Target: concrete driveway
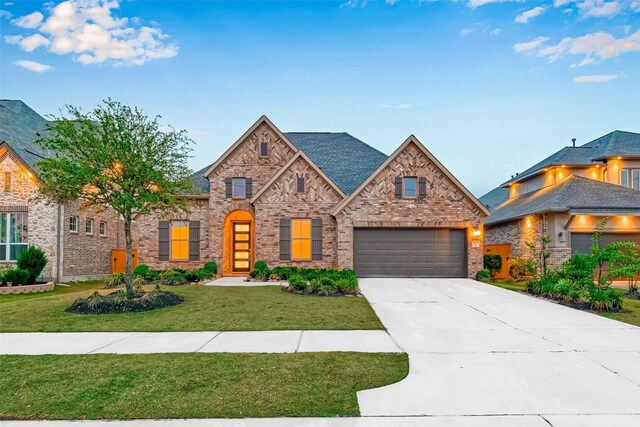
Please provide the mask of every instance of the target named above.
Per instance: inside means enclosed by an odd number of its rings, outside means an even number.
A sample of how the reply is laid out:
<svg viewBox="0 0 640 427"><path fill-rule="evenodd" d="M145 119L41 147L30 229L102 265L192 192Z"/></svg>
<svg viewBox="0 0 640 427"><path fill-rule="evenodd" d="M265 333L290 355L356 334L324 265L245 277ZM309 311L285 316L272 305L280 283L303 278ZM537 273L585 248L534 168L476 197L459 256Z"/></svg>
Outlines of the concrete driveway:
<svg viewBox="0 0 640 427"><path fill-rule="evenodd" d="M581 415L598 415L598 425L615 425L603 421L602 415L615 417L616 425L640 425L640 328L524 295L466 279L361 279L360 287L396 343L410 355L410 373L406 379L393 385L357 393L362 416L410 416L541 415L553 426L553 418Z"/></svg>

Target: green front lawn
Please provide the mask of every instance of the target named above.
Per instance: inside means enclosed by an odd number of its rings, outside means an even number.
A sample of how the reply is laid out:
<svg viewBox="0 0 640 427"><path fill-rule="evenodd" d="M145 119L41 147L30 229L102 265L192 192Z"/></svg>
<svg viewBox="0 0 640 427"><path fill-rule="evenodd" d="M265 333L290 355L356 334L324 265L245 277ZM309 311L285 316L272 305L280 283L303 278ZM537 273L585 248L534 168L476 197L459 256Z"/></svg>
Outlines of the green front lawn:
<svg viewBox="0 0 640 427"><path fill-rule="evenodd" d="M277 286L253 287L217 287L194 285L164 288L187 298L185 302L176 306L141 313L98 315L71 314L64 311L77 297L90 295L97 288L102 286L101 282L71 284L71 288L57 288L49 293L0 296L0 332L143 331L223 331L246 330L341 330L384 329L381 323L364 297L331 297L305 296L284 292Z"/></svg>
<svg viewBox="0 0 640 427"><path fill-rule="evenodd" d="M402 380L408 373L408 358L405 354L330 353L267 354L196 354L33 356L0 356L0 419L118 419L201 418L359 416L356 391L384 386Z"/></svg>

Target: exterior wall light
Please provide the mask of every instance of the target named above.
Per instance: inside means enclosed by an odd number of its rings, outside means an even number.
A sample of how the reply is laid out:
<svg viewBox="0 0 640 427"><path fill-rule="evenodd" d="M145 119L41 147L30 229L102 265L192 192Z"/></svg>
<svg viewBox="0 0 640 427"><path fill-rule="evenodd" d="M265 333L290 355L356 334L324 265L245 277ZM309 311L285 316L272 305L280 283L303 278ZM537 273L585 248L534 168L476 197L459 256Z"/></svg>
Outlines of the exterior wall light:
<svg viewBox="0 0 640 427"><path fill-rule="evenodd" d="M473 237L480 237L481 235L481 230L477 228L475 230L474 228L472 235L473 233Z"/></svg>

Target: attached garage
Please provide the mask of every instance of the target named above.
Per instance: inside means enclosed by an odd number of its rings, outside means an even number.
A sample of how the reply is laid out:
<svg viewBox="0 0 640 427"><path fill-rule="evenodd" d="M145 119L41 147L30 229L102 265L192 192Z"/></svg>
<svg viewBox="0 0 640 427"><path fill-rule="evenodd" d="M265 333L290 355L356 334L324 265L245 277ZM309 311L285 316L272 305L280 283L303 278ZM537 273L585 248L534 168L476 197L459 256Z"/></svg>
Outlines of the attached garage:
<svg viewBox="0 0 640 427"><path fill-rule="evenodd" d="M571 233L571 245L572 253L577 253L584 254L591 253L592 239L593 233ZM632 241L638 243L640 246L640 233L603 233L601 241L601 247L612 242L621 241Z"/></svg>
<svg viewBox="0 0 640 427"><path fill-rule="evenodd" d="M354 268L358 277L419 277L440 278L467 277L467 233L465 229L415 228L354 228Z"/></svg>

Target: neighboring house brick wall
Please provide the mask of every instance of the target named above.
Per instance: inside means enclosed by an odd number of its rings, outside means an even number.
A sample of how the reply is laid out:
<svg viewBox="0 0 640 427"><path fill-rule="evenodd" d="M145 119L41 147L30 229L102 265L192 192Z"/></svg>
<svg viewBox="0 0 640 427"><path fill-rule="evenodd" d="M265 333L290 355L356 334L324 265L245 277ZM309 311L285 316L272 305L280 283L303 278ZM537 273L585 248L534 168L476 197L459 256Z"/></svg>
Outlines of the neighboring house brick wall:
<svg viewBox="0 0 640 427"><path fill-rule="evenodd" d="M255 202L255 235L256 259L266 260L270 266L282 266L293 265L309 268L336 268L338 264L337 259L337 223L330 213L343 198L324 178L323 179L305 159L299 157L289 167ZM322 218L323 222L322 238L323 254L322 260L299 261L280 261L279 238L280 218ZM305 191L297 194L296 183L297 176L303 176L305 180Z"/></svg>
<svg viewBox="0 0 640 427"><path fill-rule="evenodd" d="M473 277L482 267L483 250L481 239L472 237L473 228L482 227L484 213L438 167L430 161L416 145L411 143L381 172L337 215L338 227L338 259L340 268L353 268L353 227L414 227L463 228L467 229L468 251L468 276ZM423 200L415 199L395 199L394 180L396 176L427 176L427 198ZM416 208L408 208L412 204Z"/></svg>
<svg viewBox="0 0 640 427"><path fill-rule="evenodd" d="M209 203L208 199L195 199L190 201L190 210L188 214L179 214L166 217L162 217L154 215L139 215L135 218L134 225L134 246L138 251L138 260L139 264L146 264L155 269L166 269L174 266L179 268L190 269L201 268L205 262L211 260L209 245L210 240L209 235ZM158 227L160 220L169 220L200 221L200 261L177 260L160 261L158 255L159 236Z"/></svg>
<svg viewBox="0 0 640 427"><path fill-rule="evenodd" d="M267 124L263 122L256 130L246 137L224 161L209 175L210 187L210 197L209 204L210 208L209 227L210 254L217 261L220 272L229 273L231 268L224 262L227 257L223 255L224 230L225 220L228 214L235 210L244 210L255 216L254 208L247 199L234 200L225 196L225 178L236 177L252 177L253 194L257 193L295 154L295 150L279 137L275 131ZM260 157L260 144L263 140L269 143L269 156L265 157Z"/></svg>

